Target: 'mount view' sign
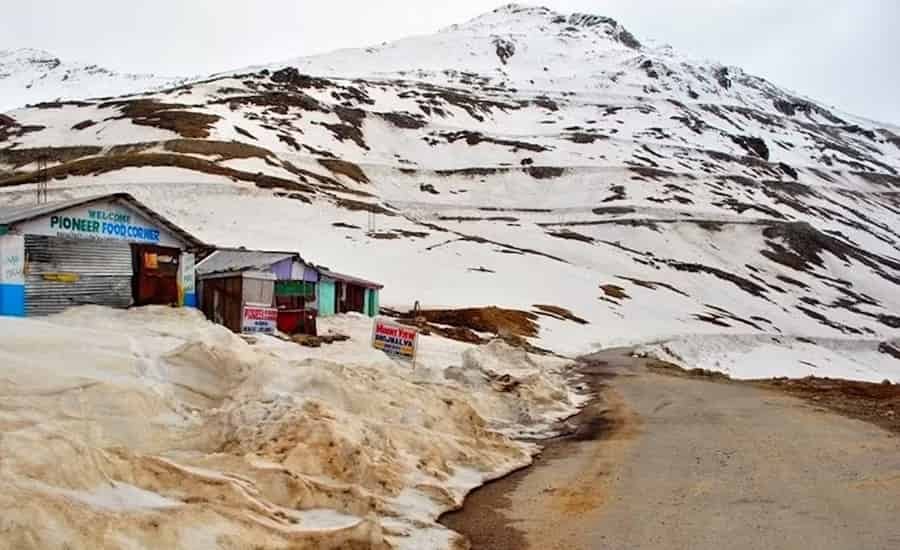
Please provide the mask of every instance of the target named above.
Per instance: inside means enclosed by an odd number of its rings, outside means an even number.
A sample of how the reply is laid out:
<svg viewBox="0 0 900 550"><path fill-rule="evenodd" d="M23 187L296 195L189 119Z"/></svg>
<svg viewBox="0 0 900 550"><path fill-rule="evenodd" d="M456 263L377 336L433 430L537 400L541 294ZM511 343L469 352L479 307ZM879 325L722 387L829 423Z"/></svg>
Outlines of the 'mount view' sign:
<svg viewBox="0 0 900 550"><path fill-rule="evenodd" d="M405 359L414 360L416 355L418 339L418 331L412 328L400 325L389 323L381 319L376 319L374 323L373 330L372 344L375 349L379 349L387 354Z"/></svg>

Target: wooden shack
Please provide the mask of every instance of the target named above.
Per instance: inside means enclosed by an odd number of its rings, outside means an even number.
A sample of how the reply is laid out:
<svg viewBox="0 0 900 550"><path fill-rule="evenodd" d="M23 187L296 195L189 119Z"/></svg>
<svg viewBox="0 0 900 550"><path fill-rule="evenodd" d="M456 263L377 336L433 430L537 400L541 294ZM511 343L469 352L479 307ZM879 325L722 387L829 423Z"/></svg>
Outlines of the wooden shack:
<svg viewBox="0 0 900 550"><path fill-rule="evenodd" d="M316 287L319 277L317 270L303 261L298 254L287 252L250 251L241 249L219 249L197 265L198 283L200 290L200 307L209 319L222 324L236 332L273 332L277 329L288 334L316 334Z"/></svg>

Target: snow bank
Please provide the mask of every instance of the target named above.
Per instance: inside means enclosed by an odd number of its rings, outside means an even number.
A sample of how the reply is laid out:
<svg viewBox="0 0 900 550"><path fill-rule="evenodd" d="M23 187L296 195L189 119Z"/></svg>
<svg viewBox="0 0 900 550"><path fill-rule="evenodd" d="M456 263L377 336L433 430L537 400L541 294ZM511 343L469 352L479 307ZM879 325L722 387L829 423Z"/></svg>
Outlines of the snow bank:
<svg viewBox="0 0 900 550"><path fill-rule="evenodd" d="M480 348L432 337L423 337L417 367L391 360L368 346L372 320L355 314L322 321L320 328L349 334L352 340L312 350L264 336L252 344L190 311L158 308L118 311L85 306L45 320L0 319L0 514L4 531L0 548L210 548L259 546L269 548L437 548L451 545L457 536L433 522L442 511L458 505L472 487L529 463L536 447L508 439L508 435L541 433L556 419L574 413L579 400L565 386L565 361L534 357L497 342Z"/></svg>
<svg viewBox="0 0 900 550"><path fill-rule="evenodd" d="M814 339L760 335L735 336L731 335L697 335L640 347L635 352L668 361L688 369L698 368L725 373L736 379L756 379L778 377L800 378L810 376L877 382L887 379L896 382L900 381L900 360L889 352L888 345L900 351L900 341L886 342L875 340L832 339L818 338Z"/></svg>

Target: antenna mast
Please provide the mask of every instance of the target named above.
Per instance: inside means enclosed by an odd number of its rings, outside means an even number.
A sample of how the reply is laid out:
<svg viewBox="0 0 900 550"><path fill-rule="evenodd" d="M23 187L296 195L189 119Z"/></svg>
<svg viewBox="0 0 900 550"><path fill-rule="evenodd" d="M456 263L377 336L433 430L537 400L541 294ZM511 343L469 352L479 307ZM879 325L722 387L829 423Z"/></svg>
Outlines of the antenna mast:
<svg viewBox="0 0 900 550"><path fill-rule="evenodd" d="M48 203L48 168L47 170L48 158L46 155L42 155L37 158L38 170L38 179L36 191L36 199L38 205Z"/></svg>

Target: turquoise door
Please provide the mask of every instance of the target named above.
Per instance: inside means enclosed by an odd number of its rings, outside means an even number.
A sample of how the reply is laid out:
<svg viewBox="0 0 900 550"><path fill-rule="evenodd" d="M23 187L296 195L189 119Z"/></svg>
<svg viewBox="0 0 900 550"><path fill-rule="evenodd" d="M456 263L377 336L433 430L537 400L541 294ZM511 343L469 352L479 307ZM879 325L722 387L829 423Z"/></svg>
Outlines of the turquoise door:
<svg viewBox="0 0 900 550"><path fill-rule="evenodd" d="M333 316L335 313L335 285L333 280L328 280L324 278L320 280L318 287L318 316L323 317Z"/></svg>

